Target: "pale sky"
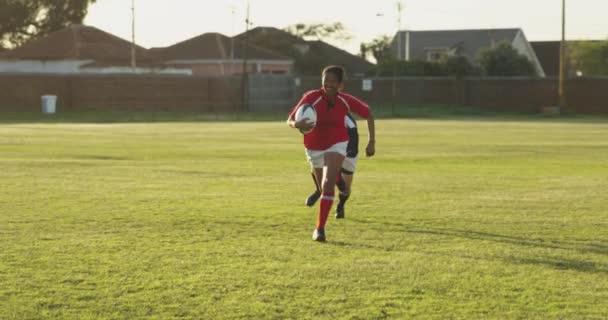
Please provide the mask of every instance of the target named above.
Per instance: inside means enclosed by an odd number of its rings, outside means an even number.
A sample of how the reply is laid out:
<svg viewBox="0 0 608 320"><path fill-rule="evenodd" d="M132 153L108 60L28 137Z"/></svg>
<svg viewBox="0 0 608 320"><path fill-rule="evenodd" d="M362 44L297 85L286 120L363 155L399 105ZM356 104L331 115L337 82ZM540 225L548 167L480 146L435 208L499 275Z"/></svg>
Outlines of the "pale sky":
<svg viewBox="0 0 608 320"><path fill-rule="evenodd" d="M404 7L401 20L401 29L426 30L496 28L522 28L529 41L558 40L561 36L561 0L401 0ZM250 0L250 15L253 26L269 26L281 28L298 23L327 23L342 22L354 38L348 42L327 41L354 54L359 52L359 44L386 34L392 37L398 28L397 0ZM245 31L245 16L247 0L135 0L136 14L136 42L145 48L167 46L207 32L216 32L231 36ZM567 0L567 39L608 39L608 0ZM95 4L91 5L85 23L116 35L127 40L131 40L131 0L97 0Z"/></svg>

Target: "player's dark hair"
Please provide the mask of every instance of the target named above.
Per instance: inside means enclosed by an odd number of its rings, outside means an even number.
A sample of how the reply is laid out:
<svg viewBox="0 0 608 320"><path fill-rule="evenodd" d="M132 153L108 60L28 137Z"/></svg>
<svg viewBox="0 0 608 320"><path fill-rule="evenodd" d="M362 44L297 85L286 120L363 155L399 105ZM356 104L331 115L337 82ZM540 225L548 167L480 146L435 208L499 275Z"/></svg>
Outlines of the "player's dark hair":
<svg viewBox="0 0 608 320"><path fill-rule="evenodd" d="M345 71L343 67L336 65L332 65L325 67L323 70L322 75L325 76L325 74L330 73L335 74L338 79L340 83L342 83L344 78Z"/></svg>

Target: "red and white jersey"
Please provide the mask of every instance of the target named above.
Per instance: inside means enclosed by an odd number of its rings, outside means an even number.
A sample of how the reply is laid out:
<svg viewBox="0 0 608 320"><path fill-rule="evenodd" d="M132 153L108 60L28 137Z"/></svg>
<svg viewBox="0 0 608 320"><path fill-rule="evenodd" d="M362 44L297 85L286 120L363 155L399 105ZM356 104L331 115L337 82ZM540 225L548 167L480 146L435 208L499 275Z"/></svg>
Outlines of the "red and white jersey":
<svg viewBox="0 0 608 320"><path fill-rule="evenodd" d="M339 142L344 142L349 140L349 136L345 123L345 117L347 113L352 112L366 119L370 117L370 109L367 104L351 95L343 92L339 92L333 105L332 106L323 89L319 89L305 93L299 102L290 112L289 118L293 118L298 107L303 104L310 104L315 108L317 115L317 122L315 128L309 133L304 136L304 144L307 149L314 150L324 150Z"/></svg>

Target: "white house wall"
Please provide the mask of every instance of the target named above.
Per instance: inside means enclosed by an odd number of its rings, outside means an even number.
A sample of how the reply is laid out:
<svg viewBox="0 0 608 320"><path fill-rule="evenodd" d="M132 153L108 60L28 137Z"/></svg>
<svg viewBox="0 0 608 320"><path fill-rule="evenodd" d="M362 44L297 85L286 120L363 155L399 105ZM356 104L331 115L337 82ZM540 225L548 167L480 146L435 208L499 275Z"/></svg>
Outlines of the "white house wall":
<svg viewBox="0 0 608 320"><path fill-rule="evenodd" d="M28 60L0 60L0 72L5 73L57 73L64 74L79 73L81 65L93 62L90 60L72 60L50 61Z"/></svg>
<svg viewBox="0 0 608 320"><path fill-rule="evenodd" d="M192 70L188 69L168 68L142 68L138 67L133 70L133 68L125 66L118 66L114 67L86 67L81 69L80 74L106 74L104 75L112 74L152 74L175 75L192 75Z"/></svg>
<svg viewBox="0 0 608 320"><path fill-rule="evenodd" d="M533 49L530 44L525 37L522 31L519 31L514 39L512 44L513 48L523 55L527 57L533 64L536 71L537 75L541 77L545 77L546 75Z"/></svg>
<svg viewBox="0 0 608 320"><path fill-rule="evenodd" d="M182 67L187 67L191 69L193 75L200 76L222 76L239 74L243 72L243 65L244 61L241 59L186 59L182 60L173 60L165 61L165 65L179 68ZM293 66L293 61L289 60L262 60L252 59L247 61L247 72L252 73L279 73L290 74Z"/></svg>
<svg viewBox="0 0 608 320"><path fill-rule="evenodd" d="M136 68L134 71L131 67L121 66L95 67L84 67L82 66L92 63L92 60L74 60L48 61L26 60L0 60L0 73L29 73L72 74L160 74L183 75L192 75L191 69L169 68Z"/></svg>

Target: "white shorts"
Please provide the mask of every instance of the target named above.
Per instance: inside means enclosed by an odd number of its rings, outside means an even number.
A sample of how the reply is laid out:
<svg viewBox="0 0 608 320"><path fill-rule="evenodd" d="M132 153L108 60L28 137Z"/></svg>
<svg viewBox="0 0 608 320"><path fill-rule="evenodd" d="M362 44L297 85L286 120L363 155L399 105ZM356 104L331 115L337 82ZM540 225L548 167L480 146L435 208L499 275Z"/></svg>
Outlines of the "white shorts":
<svg viewBox="0 0 608 320"><path fill-rule="evenodd" d="M335 152L340 154L346 157L346 153L348 141L344 142L340 142L333 145L325 150L315 150L305 149L306 156L308 161L313 168L323 168L325 165L324 161L324 157L325 153L331 152Z"/></svg>
<svg viewBox="0 0 608 320"><path fill-rule="evenodd" d="M358 156L354 157L346 157L344 160L342 167L342 169L353 173L355 172L358 159Z"/></svg>

